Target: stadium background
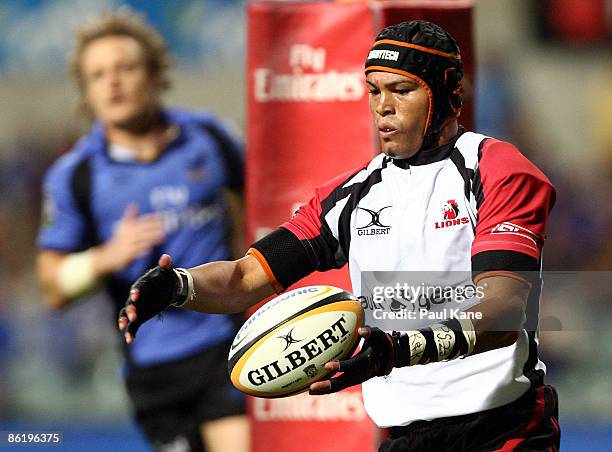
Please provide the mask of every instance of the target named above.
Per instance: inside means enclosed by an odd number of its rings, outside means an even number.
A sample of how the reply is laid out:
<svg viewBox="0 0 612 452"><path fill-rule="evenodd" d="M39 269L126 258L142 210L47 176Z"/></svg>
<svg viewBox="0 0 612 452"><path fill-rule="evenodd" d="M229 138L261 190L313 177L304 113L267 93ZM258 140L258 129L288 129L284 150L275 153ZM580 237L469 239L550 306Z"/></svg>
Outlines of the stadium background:
<svg viewBox="0 0 612 452"><path fill-rule="evenodd" d="M244 73L246 22L245 1L199 0L152 1L78 0L0 0L0 269L0 431L19 429L62 430L68 447L106 450L143 446L142 439L131 424L118 372L119 357L108 305L98 296L61 313L49 312L42 305L34 280L34 241L40 212L40 180L47 166L70 146L87 125L76 112L75 90L65 71L66 52L72 46L72 31L77 24L103 10L127 3L143 14L164 33L174 55L173 88L166 98L168 104L211 108L245 128ZM476 0L474 17L477 76L475 88L477 130L512 141L547 173L558 189L558 201L551 218L545 260L547 269L595 274L600 281L610 280L612 241L610 234L612 149L612 65L610 34L612 23L612 5L604 0ZM542 334L542 350L549 369L549 380L559 388L564 450L607 450L612 441L612 381L609 368L612 357L610 292L595 284L586 292L556 291L552 300L544 300L547 314L575 320L570 329Z"/></svg>

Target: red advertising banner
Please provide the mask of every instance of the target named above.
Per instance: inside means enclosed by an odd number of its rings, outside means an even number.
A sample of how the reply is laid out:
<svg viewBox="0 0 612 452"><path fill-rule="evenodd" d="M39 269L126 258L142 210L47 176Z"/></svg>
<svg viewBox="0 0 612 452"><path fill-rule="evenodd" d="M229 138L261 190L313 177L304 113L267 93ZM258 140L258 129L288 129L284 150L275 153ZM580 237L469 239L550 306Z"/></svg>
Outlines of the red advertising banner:
<svg viewBox="0 0 612 452"><path fill-rule="evenodd" d="M371 44L373 30L370 10L367 4L301 3L269 3L250 3L248 11L247 95L248 101L247 223L251 239L257 239L290 218L295 208L309 200L317 185L368 160L372 154L372 129L368 111L367 91L363 81L364 59Z"/></svg>
<svg viewBox="0 0 612 452"><path fill-rule="evenodd" d="M384 26L404 20L423 18L439 22L458 38L466 56L472 56L471 13L466 1L440 2L445 5L454 3L456 8L445 6L438 11L430 0L425 7L418 2L345 2L333 3L271 2L251 3L248 8L247 97L247 163L246 178L247 236L249 243L267 234L289 219L295 210L310 199L316 186L371 159L377 151L369 110L363 71L365 58L375 36ZM249 399L254 452L374 451L378 442L378 432L366 414L359 387L328 396L310 396L305 394L279 399ZM298 285L328 284L351 289L347 270L316 273L300 281ZM462 116L462 123L472 127L470 107Z"/></svg>
<svg viewBox="0 0 612 452"><path fill-rule="evenodd" d="M316 186L369 160L373 152L373 136L363 75L364 59L371 44L373 29L370 8L364 3L339 4L329 3L306 4L294 3L252 3L248 11L248 32L247 91L248 96L247 225L249 241L259 238L290 218L295 209L312 197ZM304 394L284 399L251 399L250 408L254 451L279 452L294 451L363 450L374 449L375 428L365 412L359 387L333 395L315 397ZM328 284L351 289L347 270L310 275L298 285Z"/></svg>

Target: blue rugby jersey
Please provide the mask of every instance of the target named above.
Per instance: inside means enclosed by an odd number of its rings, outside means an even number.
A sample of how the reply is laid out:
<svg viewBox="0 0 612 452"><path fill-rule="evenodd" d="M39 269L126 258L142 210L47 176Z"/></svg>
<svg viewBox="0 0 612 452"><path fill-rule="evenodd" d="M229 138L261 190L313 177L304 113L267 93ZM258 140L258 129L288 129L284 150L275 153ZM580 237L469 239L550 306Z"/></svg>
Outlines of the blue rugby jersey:
<svg viewBox="0 0 612 452"><path fill-rule="evenodd" d="M156 263L161 253L171 254L175 266L187 267L230 258L228 227L229 218L223 195L224 187L239 190L243 188L243 149L213 115L179 110L168 110L163 113L169 123L177 125L179 132L156 161L146 163L111 159L102 127L98 122L71 150L56 161L47 173L43 184L45 220L39 232L37 243L40 248L64 252L78 252L110 239L114 228L130 203L136 203L140 214L155 212L163 214L166 230L166 241L110 278L107 288L118 309L125 303L131 283ZM233 336L235 329L230 316L205 314L175 308L166 310L161 320L153 319L142 326L133 344L128 348L129 358L136 365L153 365L192 355Z"/></svg>

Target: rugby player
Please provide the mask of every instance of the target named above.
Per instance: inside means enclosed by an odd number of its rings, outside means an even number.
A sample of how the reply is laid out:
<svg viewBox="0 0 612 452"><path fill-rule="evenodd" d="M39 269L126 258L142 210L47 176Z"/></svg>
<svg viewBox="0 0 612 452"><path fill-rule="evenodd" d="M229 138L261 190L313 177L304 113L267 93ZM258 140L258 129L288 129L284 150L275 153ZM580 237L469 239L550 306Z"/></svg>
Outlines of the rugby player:
<svg viewBox="0 0 612 452"><path fill-rule="evenodd" d="M483 314L439 321L422 328L385 331L372 326L360 329L364 341L358 354L346 360L326 363L328 369L339 371L339 376L311 384L310 394L326 394L363 382L364 406L377 425L388 429L390 436L379 448L384 451L465 450L558 450L560 438L556 389L544 384L545 365L537 357L537 316L540 288L538 275L548 216L555 201L555 190L547 177L512 144L463 129L458 122L462 101L463 66L458 45L449 33L428 21L409 21L385 28L377 37L364 65L371 112L378 132L382 153L360 168L341 175L316 190L313 198L277 230L253 244L245 257L237 260L211 263L188 269L173 267L170 255L162 255L157 266L136 280L117 323L130 344L141 324L170 305L205 312L241 312L273 293L279 293L315 270L323 271L348 264L355 295L361 295L361 271L468 271L482 294L481 302L466 311ZM363 233L364 219L363 214L374 233Z"/></svg>

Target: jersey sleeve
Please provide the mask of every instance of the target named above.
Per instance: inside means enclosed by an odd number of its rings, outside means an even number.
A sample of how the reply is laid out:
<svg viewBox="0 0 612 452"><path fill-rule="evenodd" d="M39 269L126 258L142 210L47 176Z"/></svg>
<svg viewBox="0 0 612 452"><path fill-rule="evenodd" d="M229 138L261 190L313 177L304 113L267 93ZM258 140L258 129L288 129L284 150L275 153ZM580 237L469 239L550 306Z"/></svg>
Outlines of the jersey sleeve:
<svg viewBox="0 0 612 452"><path fill-rule="evenodd" d="M500 270L523 270L532 269L526 262L539 262L545 236L547 220L555 201L555 189L546 176L513 146L506 142L490 139L484 144L477 174L476 183L481 185L475 238L472 245L472 264L479 270L495 269ZM496 264L492 266L505 268L488 268L494 260Z"/></svg>
<svg viewBox="0 0 612 452"><path fill-rule="evenodd" d="M83 250L88 246L86 237L87 231L87 222L83 213L78 209L73 190L72 180L75 167L65 156L61 158L48 172L44 179L42 191L43 200L41 224L37 239L37 246L42 249L46 249L67 252L75 252Z"/></svg>
<svg viewBox="0 0 612 452"><path fill-rule="evenodd" d="M341 267L348 261L340 243L340 229L339 225L342 202L351 192L343 187L363 167L357 170L345 173L316 189L315 194L308 203L302 205L290 220L282 224L280 228L252 245L249 253L258 259L276 290L280 292L314 271L325 271Z"/></svg>

